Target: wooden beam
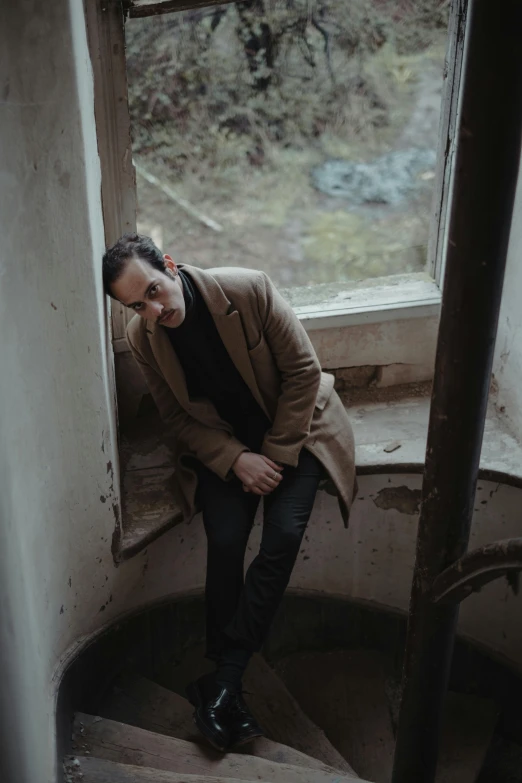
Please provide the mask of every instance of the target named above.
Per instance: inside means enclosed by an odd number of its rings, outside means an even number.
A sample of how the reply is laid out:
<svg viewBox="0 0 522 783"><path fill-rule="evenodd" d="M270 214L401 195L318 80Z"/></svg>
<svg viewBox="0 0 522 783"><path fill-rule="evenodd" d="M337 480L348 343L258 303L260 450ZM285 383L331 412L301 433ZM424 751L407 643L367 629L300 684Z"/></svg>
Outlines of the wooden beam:
<svg viewBox="0 0 522 783"><path fill-rule="evenodd" d="M448 46L444 70L444 80L439 131L439 142L433 200L433 220L428 247L428 269L441 288L444 269L444 239L446 234L447 218L450 202L450 189L456 145L456 134L458 100L460 89L469 0L453 0L450 13Z"/></svg>
<svg viewBox="0 0 522 783"><path fill-rule="evenodd" d="M88 37L94 80L95 113L102 180L102 203L106 245L112 244L124 233L136 231L136 186L132 154L126 71L124 17L121 2L96 1L86 3ZM112 302L112 339L124 339L126 326L133 313L119 303Z"/></svg>
<svg viewBox="0 0 522 783"><path fill-rule="evenodd" d="M235 0L163 0L163 2L149 3L143 3L138 0L135 0L132 4L128 6L128 14L129 18L141 18L165 14L187 10L222 5L227 3L231 4Z"/></svg>
<svg viewBox="0 0 522 783"><path fill-rule="evenodd" d="M392 783L433 783L436 775L440 718L449 677L459 606L432 604L432 585L442 572L465 554L470 536L502 294L504 276L520 162L522 127L522 62L519 35L522 24L522 6L518 0L504 0L501 15L488 0L471 0L457 121L457 143L452 189L452 201L444 245L447 259L428 434L425 466L403 671L403 688Z"/></svg>
<svg viewBox="0 0 522 783"><path fill-rule="evenodd" d="M212 219L205 215L186 199L181 196L167 183L161 180L136 162L135 166L136 172L151 185L155 187L165 194L168 198L179 206L183 210L192 217L207 227L217 232L221 232L223 230L222 226Z"/></svg>

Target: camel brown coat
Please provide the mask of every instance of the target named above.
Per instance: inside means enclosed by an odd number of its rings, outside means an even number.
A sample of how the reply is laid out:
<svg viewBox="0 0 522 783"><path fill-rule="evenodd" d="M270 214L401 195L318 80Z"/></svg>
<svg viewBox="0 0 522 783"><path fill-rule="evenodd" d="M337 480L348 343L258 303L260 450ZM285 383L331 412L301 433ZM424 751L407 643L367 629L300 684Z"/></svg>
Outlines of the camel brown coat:
<svg viewBox="0 0 522 783"><path fill-rule="evenodd" d="M277 291L265 273L237 268L220 268L209 271L181 264L180 269L189 275L203 296L225 346L238 370L272 424L264 439L262 453L274 461L293 466L297 464L300 451L304 446L322 463L336 488L343 520L347 524L355 480L353 432L344 407L333 388L334 376L322 372L315 352L306 332L291 307ZM166 428L166 435L174 451L176 461L175 488L184 518L188 520L194 515L197 478L189 457L196 457L225 481L233 478L232 467L239 454L247 450L234 436L230 425L219 417L215 407L208 399L189 399L184 373L164 327L136 315L127 326L127 337L131 350L142 371Z"/></svg>

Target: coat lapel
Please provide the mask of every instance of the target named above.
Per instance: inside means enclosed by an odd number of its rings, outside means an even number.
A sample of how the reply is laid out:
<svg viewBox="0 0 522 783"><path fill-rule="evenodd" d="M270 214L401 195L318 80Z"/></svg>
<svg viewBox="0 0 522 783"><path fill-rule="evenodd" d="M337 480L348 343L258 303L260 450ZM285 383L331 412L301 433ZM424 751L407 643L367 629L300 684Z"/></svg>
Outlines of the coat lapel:
<svg viewBox="0 0 522 783"><path fill-rule="evenodd" d="M187 410L189 403L189 398L185 375L182 367L177 355L172 346L166 332L163 328L158 328L154 322L147 321L147 330L151 336L149 337L154 356L167 382L174 392L179 403Z"/></svg>
<svg viewBox="0 0 522 783"><path fill-rule="evenodd" d="M268 418L269 415L259 389L252 366L242 324L240 315L238 311L234 311L226 315L212 314L220 336L233 362L236 367L263 411Z"/></svg>
<svg viewBox="0 0 522 783"><path fill-rule="evenodd" d="M255 377L250 358L244 331L239 312L233 308L232 304L217 281L209 271L186 265L180 267L190 275L202 295L213 318L221 338L233 362L263 411L270 418Z"/></svg>
<svg viewBox="0 0 522 783"><path fill-rule="evenodd" d="M183 270L191 276L201 293L213 318L220 336L230 357L258 403L268 417L270 417L256 381L239 312L235 310L229 312L232 306L221 287L211 274L195 267L180 265ZM153 321L147 321L147 329L154 356L164 376L182 407L194 413L194 403L189 397L184 371L164 329L157 327Z"/></svg>

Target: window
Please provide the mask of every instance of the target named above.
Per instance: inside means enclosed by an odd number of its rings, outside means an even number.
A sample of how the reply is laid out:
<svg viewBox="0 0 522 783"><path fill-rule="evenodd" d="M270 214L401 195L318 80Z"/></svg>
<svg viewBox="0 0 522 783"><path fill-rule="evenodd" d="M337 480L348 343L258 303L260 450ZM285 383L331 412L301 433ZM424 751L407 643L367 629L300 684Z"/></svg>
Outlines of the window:
<svg viewBox="0 0 522 783"><path fill-rule="evenodd" d="M404 308L435 305L440 297L436 284L440 279L432 253L428 260L428 241L435 193L441 192L441 176L436 174L444 64L448 40L448 3L350 0L245 0L238 2L144 17L152 8L138 3L126 24L126 58L134 160L137 173L138 230L151 235L177 259L206 268L223 265L264 268L306 321L315 326L328 315L388 309L393 302Z"/></svg>
<svg viewBox="0 0 522 783"><path fill-rule="evenodd" d="M294 306L309 333L323 368L372 385L387 386L432 378L443 263L442 250L447 212L467 0L452 0L447 34L448 3L423 0L317 0L306 6L299 0L247 0L241 4L205 5L206 0L101 0L85 5L94 78L96 120L102 176L102 196L106 244L137 227L180 260L205 267L236 264L266 269ZM161 428L125 340L125 326L132 313L113 301L111 315L120 434L124 540L119 557L125 559L171 524L179 510L168 492L169 457L161 444ZM410 176L399 199L360 201L369 183L383 184L376 172L395 169ZM441 110L439 93L444 47L449 42ZM151 492L160 497L155 518L148 516ZM350 176L331 175L336 160ZM373 166L373 178L360 185L362 172ZM340 184L343 193L324 192L330 182ZM348 199L344 190L349 180L359 182ZM414 162L410 151L422 152Z"/></svg>
<svg viewBox="0 0 522 783"><path fill-rule="evenodd" d="M86 6L95 88L95 105L102 173L103 203L107 245L137 225L182 260L203 266L241 264L266 268L289 299L313 338L320 330L345 327L353 331L336 337L351 349L319 352L324 368L387 364L421 366L423 379L434 354L443 262L441 250L450 189L453 142L467 6L466 0L436 3L390 0L346 0L348 24L339 10L341 0L316 0L303 18L300 0L255 0L256 4L201 6L200 0L166 0L150 3L113 0ZM322 192L315 179L335 159L349 165L382 162L401 145L428 153L410 180L419 189L400 204L357 203ZM117 377L125 368L125 395L139 386L124 338L129 312L113 303L112 331ZM267 19L278 48L268 75L259 59L269 54L245 41L245 11L258 34ZM447 43L442 109L438 102L444 48ZM365 335L364 328L393 321L392 328ZM433 161L437 127L439 153ZM220 51L232 42L232 54ZM406 319L417 318L414 330ZM449 12L449 35L444 25Z"/></svg>

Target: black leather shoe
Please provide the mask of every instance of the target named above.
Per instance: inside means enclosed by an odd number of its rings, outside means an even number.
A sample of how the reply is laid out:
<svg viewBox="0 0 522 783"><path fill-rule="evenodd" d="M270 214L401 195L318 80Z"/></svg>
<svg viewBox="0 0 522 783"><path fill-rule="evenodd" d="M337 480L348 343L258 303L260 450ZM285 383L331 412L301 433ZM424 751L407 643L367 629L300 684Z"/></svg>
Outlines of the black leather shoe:
<svg viewBox="0 0 522 783"><path fill-rule="evenodd" d="M235 702L232 714L231 731L231 746L235 747L246 744L256 738L264 736L264 732L250 711L244 699L242 694L239 692L235 694Z"/></svg>
<svg viewBox="0 0 522 783"><path fill-rule="evenodd" d="M189 685L186 691L188 699L195 708L194 720L202 735L218 750L222 752L229 748L232 740L232 726L235 719L235 713L237 700L234 692L211 682L204 676Z"/></svg>

